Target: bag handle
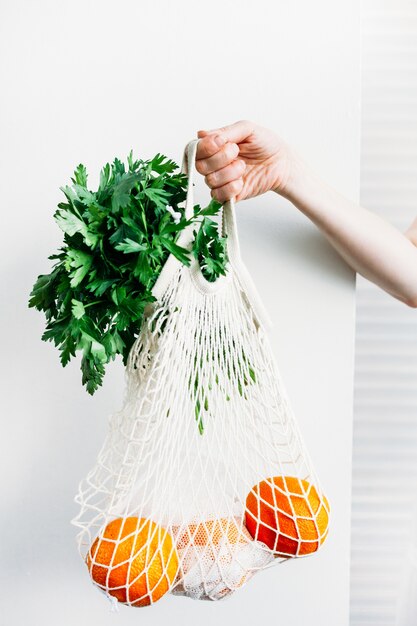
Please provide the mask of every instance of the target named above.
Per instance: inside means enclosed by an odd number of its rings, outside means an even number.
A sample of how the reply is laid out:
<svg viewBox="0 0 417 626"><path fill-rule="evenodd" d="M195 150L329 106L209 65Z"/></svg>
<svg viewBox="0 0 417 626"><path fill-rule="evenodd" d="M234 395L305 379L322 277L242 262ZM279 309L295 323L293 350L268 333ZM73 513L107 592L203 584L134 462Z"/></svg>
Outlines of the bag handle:
<svg viewBox="0 0 417 626"><path fill-rule="evenodd" d="M222 213L222 226L223 236L227 236L227 253L229 262L238 278L240 284L254 312L259 324L261 324L266 328L272 328L272 322L261 301L251 277L246 267L242 261L236 223L235 203L235 199L231 198L223 204ZM181 171L188 176L188 183L185 210L185 216L188 220L193 216L194 200L194 177L196 169L195 164L198 143L201 139L194 139L188 143L184 151Z"/></svg>

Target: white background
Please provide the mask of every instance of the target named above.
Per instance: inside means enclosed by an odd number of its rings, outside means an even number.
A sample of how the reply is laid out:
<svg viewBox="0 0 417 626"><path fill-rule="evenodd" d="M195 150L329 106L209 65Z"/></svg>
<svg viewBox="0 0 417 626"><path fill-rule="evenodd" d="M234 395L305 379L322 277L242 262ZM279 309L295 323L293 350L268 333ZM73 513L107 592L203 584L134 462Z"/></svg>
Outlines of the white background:
<svg viewBox="0 0 417 626"><path fill-rule="evenodd" d="M407 307L364 279L359 279L357 294L354 425L351 587L351 626L415 626L417 622L417 310ZM417 3L413 0L362 0L362 91L361 202L404 232L417 215Z"/></svg>
<svg viewBox="0 0 417 626"><path fill-rule="evenodd" d="M48 257L63 241L52 215L75 165L82 161L91 172L90 185L95 186L99 167L117 155L124 158L132 146L138 156L146 158L160 150L179 161L184 144L200 129L248 118L280 131L328 181L351 198L357 200L359 177L359 1L301 0L297 3L251 2L143 2L19 1L1 5L1 130L2 268L2 429L0 458L2 464L1 569L1 622L8 626L98 624L116 623L106 601L89 583L87 570L76 552L75 529L68 523L77 511L73 499L80 478L88 471L103 440L107 416L121 405L123 374L121 361L109 366L103 387L91 398L82 387L78 358L63 370L54 344L39 341L44 327L44 316L26 305L36 275L50 271ZM270 194L237 207L244 257L276 326L270 337L309 450L333 508L332 532L319 554L259 573L241 592L221 603L200 603L169 596L150 609L138 610L121 607L118 623L157 625L165 623L207 624L211 621L252 625L264 619L292 626L303 624L348 626L354 304L354 276L308 220L276 195ZM200 184L201 200L209 194Z"/></svg>

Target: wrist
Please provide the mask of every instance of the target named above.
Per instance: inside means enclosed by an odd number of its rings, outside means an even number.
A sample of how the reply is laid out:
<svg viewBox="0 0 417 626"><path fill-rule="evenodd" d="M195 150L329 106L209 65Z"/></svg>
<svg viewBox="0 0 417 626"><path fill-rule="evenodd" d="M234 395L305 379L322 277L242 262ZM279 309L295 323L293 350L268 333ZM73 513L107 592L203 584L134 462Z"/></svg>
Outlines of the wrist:
<svg viewBox="0 0 417 626"><path fill-rule="evenodd" d="M307 176L307 169L305 164L299 156L289 146L287 150L285 174L281 179L280 183L272 190L292 202L296 199L305 183Z"/></svg>
<svg viewBox="0 0 417 626"><path fill-rule="evenodd" d="M289 155L285 183L273 189L277 193L285 198L298 207L305 204L310 199L320 192L322 186L322 182L303 160L300 156L291 150Z"/></svg>

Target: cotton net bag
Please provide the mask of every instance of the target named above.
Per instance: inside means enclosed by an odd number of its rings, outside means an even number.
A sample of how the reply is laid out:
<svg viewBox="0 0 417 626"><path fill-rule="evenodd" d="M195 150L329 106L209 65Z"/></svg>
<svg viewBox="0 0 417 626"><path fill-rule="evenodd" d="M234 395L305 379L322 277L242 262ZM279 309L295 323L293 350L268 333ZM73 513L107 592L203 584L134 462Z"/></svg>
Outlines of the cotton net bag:
<svg viewBox="0 0 417 626"><path fill-rule="evenodd" d="M152 304L129 355L125 372L125 391L121 409L109 417L107 436L94 466L81 483L75 500L81 507L73 523L80 528L76 541L94 584L113 602L137 607L151 605L168 593L203 600L219 600L242 588L255 572L283 561L315 553L326 538L329 524L329 508L301 436L266 334L268 319L241 257L236 227L234 200L224 203L220 227L227 238L228 265L226 275L208 283L195 259L188 268L170 255L152 291L157 301ZM188 218L193 214L193 180L198 139L191 141L184 152L183 171L189 176L185 211ZM183 231L179 243L187 248L194 237L192 228Z"/></svg>

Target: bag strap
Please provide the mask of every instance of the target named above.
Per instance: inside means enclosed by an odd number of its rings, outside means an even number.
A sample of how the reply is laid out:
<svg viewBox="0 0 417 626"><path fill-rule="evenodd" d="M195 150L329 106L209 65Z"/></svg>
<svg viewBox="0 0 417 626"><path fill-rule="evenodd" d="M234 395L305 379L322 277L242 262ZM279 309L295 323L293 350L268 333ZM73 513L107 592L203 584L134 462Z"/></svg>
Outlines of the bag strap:
<svg viewBox="0 0 417 626"><path fill-rule="evenodd" d="M237 277L241 287L254 312L258 325L262 325L266 328L270 328L272 323L260 299L253 281L242 260L241 255L236 223L234 197L224 203L222 210L222 235L227 237L227 252L229 263ZM195 165L196 156L199 139L194 139L188 143L184 151L181 170L188 178L187 193L184 213L186 218L190 219L194 212L194 179L196 170ZM153 295L158 299L162 296L169 283L171 277L181 263L171 254L168 258L152 291ZM192 224L182 231L178 240L179 245L186 247L192 242L194 225ZM216 285L216 283L207 283L207 287Z"/></svg>
<svg viewBox="0 0 417 626"><path fill-rule="evenodd" d="M185 209L185 216L188 220L193 216L194 200L194 181L196 169L195 164L198 143L200 139L194 139L188 143L184 151L181 171L188 176L188 181L186 202ZM240 259L240 248L237 233L235 215L235 202L233 198L224 203L222 213L222 228L223 236L228 236L228 252L229 258Z"/></svg>
<svg viewBox="0 0 417 626"><path fill-rule="evenodd" d="M227 253L229 262L238 278L240 284L252 308L259 323L268 328L272 328L272 322L261 301L259 295L252 279L247 269L242 260L237 230L235 204L234 197L223 204L222 215L222 228L223 236L227 236ZM188 185L185 211L185 215L188 219L193 216L194 198L194 192L193 188L195 171L195 163L198 143L200 139L194 139L188 143L184 152L182 164L182 172L188 175Z"/></svg>

